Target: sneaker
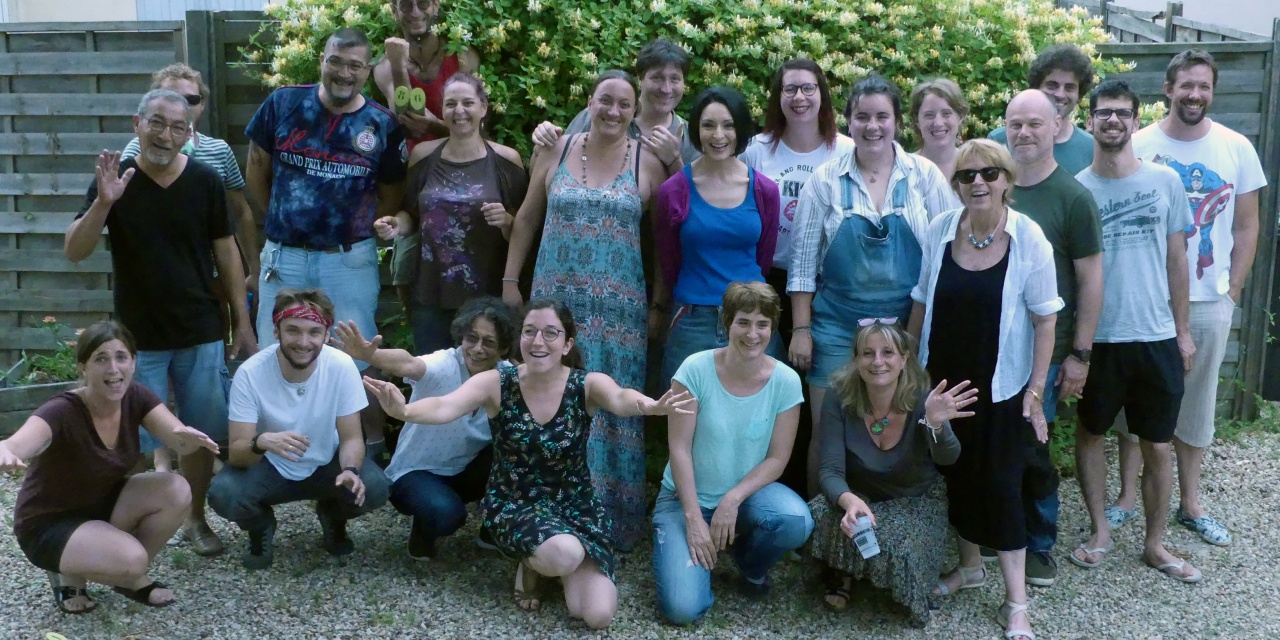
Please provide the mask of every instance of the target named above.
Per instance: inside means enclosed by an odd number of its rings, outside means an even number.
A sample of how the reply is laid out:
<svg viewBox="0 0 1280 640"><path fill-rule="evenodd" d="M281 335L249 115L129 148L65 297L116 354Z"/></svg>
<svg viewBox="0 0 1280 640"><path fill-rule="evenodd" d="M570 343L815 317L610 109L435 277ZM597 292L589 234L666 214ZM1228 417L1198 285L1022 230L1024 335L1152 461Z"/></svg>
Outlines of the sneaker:
<svg viewBox="0 0 1280 640"><path fill-rule="evenodd" d="M482 525L479 532L472 541L478 548L489 551L500 551L489 530Z"/></svg>
<svg viewBox="0 0 1280 640"><path fill-rule="evenodd" d="M435 539L428 536L421 531L417 524L416 518L414 518L408 541L408 553L411 559L419 561L427 560L435 557L436 553Z"/></svg>
<svg viewBox="0 0 1280 640"><path fill-rule="evenodd" d="M1198 533L1205 542L1219 546L1229 546L1233 539L1226 527L1207 514L1193 520L1179 507L1175 517L1178 524Z"/></svg>
<svg viewBox="0 0 1280 640"><path fill-rule="evenodd" d="M342 556L351 554L354 550L354 545L347 535L346 530L346 520L329 513L329 509L325 508L323 502L316 502L316 513L322 529L322 539L321 546L328 553L335 556Z"/></svg>
<svg viewBox="0 0 1280 640"><path fill-rule="evenodd" d="M266 526L260 529L248 531L249 543L241 558L243 566L249 570L260 570L269 568L273 562L273 541L276 530L276 521L272 516Z"/></svg>
<svg viewBox="0 0 1280 640"><path fill-rule="evenodd" d="M772 584L767 574L762 581L758 583L750 580L744 576L740 576L739 582L739 588L743 595L752 600L760 600L765 598L770 594Z"/></svg>
<svg viewBox="0 0 1280 640"><path fill-rule="evenodd" d="M993 563L998 561L998 552L993 549L985 547L980 547L980 553L983 563Z"/></svg>
<svg viewBox="0 0 1280 640"><path fill-rule="evenodd" d="M1105 517L1111 529L1114 530L1118 529L1127 522L1138 518L1142 515L1136 507L1132 509L1127 510L1117 505L1113 505L1105 508Z"/></svg>
<svg viewBox="0 0 1280 640"><path fill-rule="evenodd" d="M1026 556L1025 571L1027 584L1044 587L1051 586L1056 581L1057 569L1056 561L1049 552L1028 552Z"/></svg>

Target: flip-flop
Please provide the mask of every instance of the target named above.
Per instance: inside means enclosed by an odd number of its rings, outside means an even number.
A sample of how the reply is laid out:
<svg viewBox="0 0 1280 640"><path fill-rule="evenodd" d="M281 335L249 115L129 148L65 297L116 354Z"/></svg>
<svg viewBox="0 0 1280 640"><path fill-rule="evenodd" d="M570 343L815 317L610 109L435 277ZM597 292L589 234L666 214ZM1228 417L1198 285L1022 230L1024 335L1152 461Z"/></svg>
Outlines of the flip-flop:
<svg viewBox="0 0 1280 640"><path fill-rule="evenodd" d="M1088 562L1077 557L1074 552L1068 555L1068 560L1077 566L1087 569L1098 568L1105 560L1105 555L1114 549L1114 540L1108 542L1107 547L1090 548L1086 548L1083 542L1076 550L1082 551L1085 556L1096 554L1102 554L1096 562Z"/></svg>
<svg viewBox="0 0 1280 640"><path fill-rule="evenodd" d="M1202 582L1203 576L1198 568L1193 567L1193 573L1188 576L1180 575L1186 563L1183 561L1164 563L1158 566L1148 561L1148 565L1170 578L1184 583L1188 583L1192 584Z"/></svg>
<svg viewBox="0 0 1280 640"><path fill-rule="evenodd" d="M174 599L161 603L153 603L149 597L152 591L156 589L168 589L167 585L159 581L154 581L149 584L138 589L130 589L120 586L114 586L113 591L124 596L129 599L147 606L155 608L162 608L173 604Z"/></svg>
<svg viewBox="0 0 1280 640"><path fill-rule="evenodd" d="M66 586L61 584L59 574L50 571L46 571L47 576L55 599L55 603L61 612L67 614L78 615L88 613L96 609L97 602L90 597L86 589L81 587ZM88 602L88 606L82 609L72 609L66 606L66 600L76 597L84 597Z"/></svg>

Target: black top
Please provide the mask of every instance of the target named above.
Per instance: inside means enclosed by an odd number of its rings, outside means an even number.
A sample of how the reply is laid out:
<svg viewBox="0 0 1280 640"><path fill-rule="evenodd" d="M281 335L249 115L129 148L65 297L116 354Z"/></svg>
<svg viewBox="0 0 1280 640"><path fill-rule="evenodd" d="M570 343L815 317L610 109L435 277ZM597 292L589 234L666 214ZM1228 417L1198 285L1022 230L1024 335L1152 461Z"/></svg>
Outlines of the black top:
<svg viewBox="0 0 1280 640"><path fill-rule="evenodd" d="M115 310L117 318L134 334L139 350L173 350L223 340L224 331L213 286L213 241L233 235L223 183L215 169L190 158L180 176L166 188L155 183L131 158L121 162L119 170L137 169L120 199L112 207L105 220L111 245ZM84 215L97 197L96 181L90 185L78 218Z"/></svg>
<svg viewBox="0 0 1280 640"><path fill-rule="evenodd" d="M947 379L949 384L968 379L979 391L979 404L989 404L993 379L997 364L1003 289L1009 258L1008 249L997 264L980 271L969 271L957 264L952 255L952 243L946 243L935 290L929 349L928 371L933 380Z"/></svg>

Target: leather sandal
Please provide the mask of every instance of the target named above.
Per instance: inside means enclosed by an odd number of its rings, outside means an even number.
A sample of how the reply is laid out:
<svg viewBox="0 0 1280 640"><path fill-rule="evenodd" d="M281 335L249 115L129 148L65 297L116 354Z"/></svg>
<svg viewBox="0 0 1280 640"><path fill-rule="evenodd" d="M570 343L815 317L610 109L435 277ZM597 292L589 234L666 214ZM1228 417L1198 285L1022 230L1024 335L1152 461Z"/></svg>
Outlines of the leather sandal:
<svg viewBox="0 0 1280 640"><path fill-rule="evenodd" d="M987 573L985 567L981 566L974 568L967 568L962 566L958 566L952 572L948 572L937 584L935 588L937 592L932 595L941 596L948 596L953 593L946 583L945 577L957 572L961 575L962 583L956 588L956 592L961 590L981 587L985 585L987 577Z"/></svg>
<svg viewBox="0 0 1280 640"><path fill-rule="evenodd" d="M1010 601L1007 601L998 609L996 618L998 623L1006 629L1004 633L1005 638L1009 640L1020 637L1024 637L1030 640L1036 640L1036 635L1029 629L1009 629L1010 618L1014 615L1021 612L1027 612L1029 609L1029 603L1017 603Z"/></svg>
<svg viewBox="0 0 1280 640"><path fill-rule="evenodd" d="M830 577L828 588L823 596L822 603L825 608L834 613L843 613L848 609L851 597L852 580L850 576L837 576Z"/></svg>
<svg viewBox="0 0 1280 640"><path fill-rule="evenodd" d="M531 613L535 613L540 610L543 582L538 574L523 561L518 563L512 597L517 607L523 611Z"/></svg>
<svg viewBox="0 0 1280 640"><path fill-rule="evenodd" d="M97 602L90 597L86 589L82 587L62 586L59 574L51 571L46 571L56 604L59 610L66 614L78 615L87 613L96 609ZM83 609L71 609L66 605L66 601L76 597L83 597L89 602Z"/></svg>
<svg viewBox="0 0 1280 640"><path fill-rule="evenodd" d="M138 589L130 589L120 586L114 586L113 591L143 605L155 608L164 608L174 603L173 599L160 603L155 603L150 600L150 594L156 589L168 589L167 585L159 581L154 581Z"/></svg>

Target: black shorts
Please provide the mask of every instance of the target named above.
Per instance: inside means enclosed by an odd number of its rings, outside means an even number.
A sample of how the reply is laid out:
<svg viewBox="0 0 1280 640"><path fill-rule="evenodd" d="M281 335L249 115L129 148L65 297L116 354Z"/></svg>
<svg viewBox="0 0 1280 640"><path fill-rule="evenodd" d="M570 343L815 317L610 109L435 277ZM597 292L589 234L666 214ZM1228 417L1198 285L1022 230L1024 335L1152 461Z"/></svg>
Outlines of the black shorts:
<svg viewBox="0 0 1280 640"><path fill-rule="evenodd" d="M103 503L92 509L51 515L32 522L25 523L21 530L15 529L15 534L19 547L30 562L41 569L60 573L60 562L66 546L75 531L86 522L98 520L108 522L127 479L118 484Z"/></svg>
<svg viewBox="0 0 1280 640"><path fill-rule="evenodd" d="M1183 360L1174 338L1160 341L1123 343L1094 343L1090 369L1077 410L1081 426L1092 435L1103 435L1110 429L1121 408L1125 411L1129 432L1143 440L1155 443L1169 443L1173 437L1184 391Z"/></svg>

